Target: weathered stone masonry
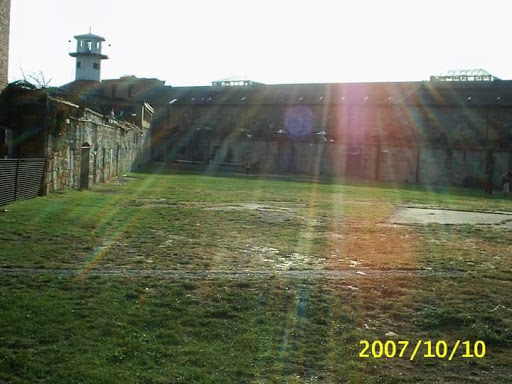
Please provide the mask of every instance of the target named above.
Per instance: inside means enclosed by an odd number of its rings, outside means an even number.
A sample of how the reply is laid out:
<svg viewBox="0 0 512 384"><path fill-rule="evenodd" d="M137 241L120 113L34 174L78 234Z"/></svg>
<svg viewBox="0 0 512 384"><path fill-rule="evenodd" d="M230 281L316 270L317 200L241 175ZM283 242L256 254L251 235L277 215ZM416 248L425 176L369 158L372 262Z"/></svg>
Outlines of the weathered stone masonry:
<svg viewBox="0 0 512 384"><path fill-rule="evenodd" d="M8 67L9 45L9 37L10 15L10 0L0 0L0 91L4 89L7 85L8 79Z"/></svg>
<svg viewBox="0 0 512 384"><path fill-rule="evenodd" d="M63 125L49 135L47 150L47 165L45 179L45 192L48 193L70 189L79 189L110 180L128 170L134 169L149 161L149 149L148 130L140 128L133 124L107 117L88 109L84 109L80 115L66 114ZM89 171L87 177L87 186L83 185L80 177L83 166L82 157L88 153L89 158ZM68 103L67 105L78 110L78 106L73 106Z"/></svg>
<svg viewBox="0 0 512 384"><path fill-rule="evenodd" d="M135 169L149 161L150 153L150 129L152 108L145 103L133 106L138 112L134 122L117 119L112 114L104 115L87 108L80 107L73 103L51 96L44 90L34 89L25 84L10 84L2 94L2 101L0 105L3 111L0 124L9 130L8 158L46 158L46 163L42 190L44 194L71 189L86 189L97 183L106 182L126 171Z"/></svg>

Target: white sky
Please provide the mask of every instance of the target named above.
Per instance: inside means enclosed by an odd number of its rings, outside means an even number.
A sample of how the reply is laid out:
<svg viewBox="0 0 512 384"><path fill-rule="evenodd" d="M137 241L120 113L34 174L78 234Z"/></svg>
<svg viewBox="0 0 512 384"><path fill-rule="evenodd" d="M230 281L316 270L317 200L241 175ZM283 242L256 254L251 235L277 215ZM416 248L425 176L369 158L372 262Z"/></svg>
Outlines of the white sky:
<svg viewBox="0 0 512 384"><path fill-rule="evenodd" d="M91 32L106 37L103 52L111 57L102 63L102 79L117 78L124 75L134 75L138 77L156 77L172 85L208 85L213 81L228 77L242 78L267 83L385 81L427 80L429 76L451 69L467 69L482 68L503 79L512 79L512 55L510 22L512 14L512 0L353 0L347 1L307 0L141 0L11 0L11 15L9 81L22 79L22 69L25 74L42 71L54 87L74 80L74 59L67 54L76 48L75 35Z"/></svg>

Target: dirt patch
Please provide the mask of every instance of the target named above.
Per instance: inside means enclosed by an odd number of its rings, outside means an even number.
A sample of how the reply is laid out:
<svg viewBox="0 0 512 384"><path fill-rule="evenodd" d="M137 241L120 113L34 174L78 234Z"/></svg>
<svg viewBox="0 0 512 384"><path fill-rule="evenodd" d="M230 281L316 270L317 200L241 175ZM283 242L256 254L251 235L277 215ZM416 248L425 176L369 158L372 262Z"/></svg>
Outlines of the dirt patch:
<svg viewBox="0 0 512 384"><path fill-rule="evenodd" d="M238 203L234 204L230 204L220 205L202 208L205 210L210 211L239 211L246 210L254 212L259 214L262 221L270 223L282 223L287 221L291 221L294 213L290 208L271 206L258 203Z"/></svg>
<svg viewBox="0 0 512 384"><path fill-rule="evenodd" d="M177 245L176 244L176 243L180 243L191 242L194 240L188 238L184 236L175 235L169 234L165 234L166 241L164 238L162 241L160 245L158 246L161 248L171 248Z"/></svg>
<svg viewBox="0 0 512 384"><path fill-rule="evenodd" d="M261 268L280 271L297 270L321 269L324 267L326 259L321 257L315 256L315 257L299 253L283 254L276 248L261 246L249 246L245 249L241 250L241 252L252 258L254 263Z"/></svg>
<svg viewBox="0 0 512 384"><path fill-rule="evenodd" d="M271 206L258 203L237 203L235 204L226 204L207 207L203 208L204 210L213 211L225 211L252 210L263 211L276 212L289 211L291 208L287 208Z"/></svg>
<svg viewBox="0 0 512 384"><path fill-rule="evenodd" d="M512 228L512 214L503 212L498 213L490 212L479 212L461 211L441 209L410 207L399 207L393 216L388 220L393 224L436 224L459 225L467 224L470 225L497 225Z"/></svg>
<svg viewBox="0 0 512 384"><path fill-rule="evenodd" d="M138 198L133 201L130 201L125 204L128 206L138 208L154 208L166 206L172 206L176 205L176 203L172 201L165 198Z"/></svg>
<svg viewBox="0 0 512 384"><path fill-rule="evenodd" d="M118 190L108 189L92 189L89 191L93 193L110 194L115 194L120 192Z"/></svg>
<svg viewBox="0 0 512 384"><path fill-rule="evenodd" d="M283 223L293 221L303 222L309 226L313 226L322 225L321 221L315 218L310 218L299 214L299 209L304 207L297 204L289 204L281 202L279 203L290 205L289 207L285 207L276 205L272 205L250 202L246 203L234 203L203 207L203 210L212 211L240 211L244 210L253 212L259 215L259 217L263 222L272 223Z"/></svg>
<svg viewBox="0 0 512 384"><path fill-rule="evenodd" d="M343 237L330 236L331 254L328 262L330 268L334 269L343 268L374 268L385 264L391 268L413 268L417 266L417 257L419 253L417 248L418 242L417 234L406 227L382 228L377 227L367 228L360 226L343 227Z"/></svg>
<svg viewBox="0 0 512 384"><path fill-rule="evenodd" d="M111 182L111 184L116 185L124 185L129 181L135 179L134 177L127 176L124 176L117 178Z"/></svg>
<svg viewBox="0 0 512 384"><path fill-rule="evenodd" d="M418 267L419 246L419 237L416 229L407 225L388 224L394 211L392 205L376 210L365 216L348 218L342 217L336 221L331 223L331 227L327 236L327 248L328 252L327 269L337 269L364 270L386 266L386 268L398 268L411 269Z"/></svg>

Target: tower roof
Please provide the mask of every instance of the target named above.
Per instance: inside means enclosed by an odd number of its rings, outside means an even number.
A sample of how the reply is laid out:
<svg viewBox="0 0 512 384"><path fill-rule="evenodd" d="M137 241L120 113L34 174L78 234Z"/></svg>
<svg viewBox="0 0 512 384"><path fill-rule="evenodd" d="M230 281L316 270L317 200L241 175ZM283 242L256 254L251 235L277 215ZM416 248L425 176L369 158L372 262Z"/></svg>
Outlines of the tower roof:
<svg viewBox="0 0 512 384"><path fill-rule="evenodd" d="M90 33L86 34L78 35L74 36L75 39L89 39L94 40L105 41L105 38L101 37L101 36Z"/></svg>

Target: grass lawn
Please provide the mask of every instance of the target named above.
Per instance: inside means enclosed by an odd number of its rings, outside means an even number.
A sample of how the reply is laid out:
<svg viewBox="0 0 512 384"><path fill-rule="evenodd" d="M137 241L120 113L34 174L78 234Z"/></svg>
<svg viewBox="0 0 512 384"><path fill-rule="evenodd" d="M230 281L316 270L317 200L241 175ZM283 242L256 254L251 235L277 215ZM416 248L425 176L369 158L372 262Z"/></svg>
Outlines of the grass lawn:
<svg viewBox="0 0 512 384"><path fill-rule="evenodd" d="M422 205L472 211L512 211L512 201L501 196L485 197L480 190L344 183L339 180L312 180L303 178L205 174L173 170L164 166L156 166L84 192L74 191L12 204L0 210L0 382L29 383L388 383L506 383L512 376L512 230L496 225L394 225L390 220L398 205ZM451 358L424 357L429 348L422 343L414 360L409 359L419 341L446 342L449 352L459 339L472 349L479 339L486 344L485 357L462 357L466 349L461 346ZM360 357L364 341L410 341L403 357Z"/></svg>

